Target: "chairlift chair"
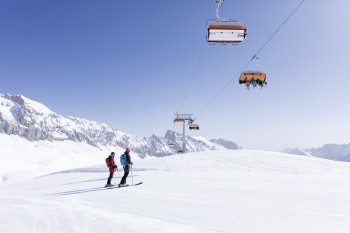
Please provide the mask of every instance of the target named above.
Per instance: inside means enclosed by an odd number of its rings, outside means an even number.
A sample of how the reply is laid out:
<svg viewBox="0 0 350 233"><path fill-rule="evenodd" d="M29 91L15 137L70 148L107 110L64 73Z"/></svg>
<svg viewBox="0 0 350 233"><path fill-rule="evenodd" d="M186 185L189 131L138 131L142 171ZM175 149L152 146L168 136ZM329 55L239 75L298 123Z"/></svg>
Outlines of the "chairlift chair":
<svg viewBox="0 0 350 233"><path fill-rule="evenodd" d="M255 81L260 82L264 84L265 84L266 78L266 74L259 71L243 71L245 72L241 73L239 80L239 84L244 84L248 81L250 82L254 79Z"/></svg>
<svg viewBox="0 0 350 233"><path fill-rule="evenodd" d="M193 123L189 125L189 129L192 130L199 130L199 126L200 125L196 124Z"/></svg>
<svg viewBox="0 0 350 233"><path fill-rule="evenodd" d="M214 20L213 23L208 23L207 28L207 42L218 43L238 43L242 42L245 38L247 34L247 28L242 24L236 22L230 21L224 21Z"/></svg>
<svg viewBox="0 0 350 233"><path fill-rule="evenodd" d="M262 87L266 85L266 74L262 72L258 71L259 69L259 57L256 54L252 59L252 60L255 59L256 61L257 70L251 70L245 71L242 73L241 74L239 80L239 84L245 84L248 82L252 83L252 80L256 81L257 84Z"/></svg>
<svg viewBox="0 0 350 233"><path fill-rule="evenodd" d="M181 118L175 118L174 121L174 123L184 123L185 121L185 119Z"/></svg>
<svg viewBox="0 0 350 233"><path fill-rule="evenodd" d="M238 43L242 42L245 38L247 34L247 29L244 24L240 23L236 20L231 19L227 18L220 18L219 13L221 7L224 1L225 0L213 0L216 5L216 18L212 19L207 22L207 41L215 43Z"/></svg>

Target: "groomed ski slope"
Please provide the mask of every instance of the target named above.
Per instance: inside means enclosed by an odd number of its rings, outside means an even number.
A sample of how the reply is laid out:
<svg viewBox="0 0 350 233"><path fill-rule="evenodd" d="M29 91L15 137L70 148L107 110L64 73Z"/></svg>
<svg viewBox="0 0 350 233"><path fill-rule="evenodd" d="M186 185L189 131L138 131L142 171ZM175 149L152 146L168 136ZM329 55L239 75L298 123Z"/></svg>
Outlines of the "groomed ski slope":
<svg viewBox="0 0 350 233"><path fill-rule="evenodd" d="M133 177L128 177L128 184L143 181L142 185L117 189L106 190L101 187L105 184L108 174L104 164L91 167L68 170L45 175L30 180L14 182L3 182L0 186L0 232L114 232L132 233L136 232L159 233L172 232L176 233L183 232L296 233L341 233L350 232L350 163L271 152L243 150L215 151L177 155L134 162ZM123 173L117 172L114 182L118 183Z"/></svg>

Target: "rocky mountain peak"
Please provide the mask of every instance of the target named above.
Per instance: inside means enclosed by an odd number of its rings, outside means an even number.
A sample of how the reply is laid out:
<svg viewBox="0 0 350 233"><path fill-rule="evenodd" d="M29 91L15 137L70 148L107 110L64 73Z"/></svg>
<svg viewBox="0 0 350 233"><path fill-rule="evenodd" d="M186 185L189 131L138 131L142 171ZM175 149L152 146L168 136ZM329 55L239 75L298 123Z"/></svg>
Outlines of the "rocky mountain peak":
<svg viewBox="0 0 350 233"><path fill-rule="evenodd" d="M52 111L41 103L29 99L21 95L0 94L0 133L12 134L20 136L32 141L44 140L55 141L71 140L77 142L83 142L96 147L105 146L110 146L124 148L131 147L136 154L143 158L147 156L162 156L174 154L182 148L182 134L168 130L165 137L153 135L148 138L131 135L112 128L106 124L70 116L68 117L62 116ZM220 149L237 149L236 144L226 140L218 140L210 141L202 137L192 137L186 134L186 149L190 152ZM168 145L173 144L173 146Z"/></svg>

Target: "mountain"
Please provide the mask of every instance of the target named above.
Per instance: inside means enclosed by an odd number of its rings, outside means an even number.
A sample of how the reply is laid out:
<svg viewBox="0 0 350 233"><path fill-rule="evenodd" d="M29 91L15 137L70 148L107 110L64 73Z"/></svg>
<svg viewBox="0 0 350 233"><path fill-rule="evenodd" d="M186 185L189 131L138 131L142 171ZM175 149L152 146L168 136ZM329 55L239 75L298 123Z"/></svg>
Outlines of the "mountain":
<svg viewBox="0 0 350 233"><path fill-rule="evenodd" d="M182 148L182 134L168 130L164 138L153 134L150 138L143 137L139 137L125 133L111 127L106 124L75 117L71 116L62 116L54 112L42 104L20 95L0 94L0 133L4 133L10 135L17 135L25 138L30 141L38 141L42 140L55 141L63 141L68 140L76 142L83 142L98 148L109 146L122 148L131 147L133 151L141 158L148 156L154 156L158 157L175 154ZM192 137L186 134L186 148L188 152L193 152L222 149L238 149L237 145L233 142L222 139L208 140L202 137ZM174 147L168 145L173 143Z"/></svg>
<svg viewBox="0 0 350 233"><path fill-rule="evenodd" d="M310 156L327 159L333 160L340 161L350 162L350 144L326 144L321 147L317 148L304 149L296 148L290 148L283 150L283 152L291 154L303 155Z"/></svg>
<svg viewBox="0 0 350 233"><path fill-rule="evenodd" d="M217 145L221 145L223 147L227 149L238 149L238 147L234 142L227 140L219 138L220 139L213 139L209 141Z"/></svg>
<svg viewBox="0 0 350 233"><path fill-rule="evenodd" d="M287 148L285 149L281 152L285 153L298 155L307 156L313 157L312 156L308 151L307 153L306 149L300 148Z"/></svg>
<svg viewBox="0 0 350 233"><path fill-rule="evenodd" d="M334 160L350 162L350 144L336 145L338 144L326 144L319 148L312 148L308 151L315 157L316 157Z"/></svg>
<svg viewBox="0 0 350 233"><path fill-rule="evenodd" d="M215 139L209 140L201 136L193 137L186 135L185 137L186 145L186 149L192 152L196 152L212 150L234 149L238 149L238 146L233 142L223 139ZM165 135L165 139L168 144L173 144L175 151L181 150L182 148L182 134L172 131L168 130Z"/></svg>

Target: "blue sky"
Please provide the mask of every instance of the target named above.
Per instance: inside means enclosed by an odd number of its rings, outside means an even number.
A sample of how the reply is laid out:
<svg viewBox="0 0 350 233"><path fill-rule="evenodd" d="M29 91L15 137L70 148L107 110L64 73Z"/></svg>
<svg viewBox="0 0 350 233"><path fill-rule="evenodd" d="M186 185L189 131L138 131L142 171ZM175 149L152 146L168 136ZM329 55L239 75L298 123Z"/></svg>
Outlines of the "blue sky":
<svg viewBox="0 0 350 233"><path fill-rule="evenodd" d="M167 129L181 131L181 127L172 123L174 113L179 110L183 113L193 113L200 125L201 131L187 131L192 136L200 135L210 138L227 138L247 149L279 150L290 146L317 147L327 143L350 143L349 133L350 129L348 100L350 96L348 80L348 64L350 48L349 15L350 3L345 0L326 1L306 0L301 7L259 54L261 68L267 75L267 88L248 91L238 84L237 78L202 112L207 105L243 67L301 1L297 0L282 1L270 0L225 1L220 12L220 16L237 19L245 23L248 29L247 39L241 44L236 46L206 45L205 33L207 20L215 17L215 8L213 0L160 1L70 0L0 0L0 93L20 94L44 104L59 114L75 116L106 123L114 128L139 136L164 135ZM256 64L251 62L247 68L254 69ZM190 91L185 95L188 86Z"/></svg>

